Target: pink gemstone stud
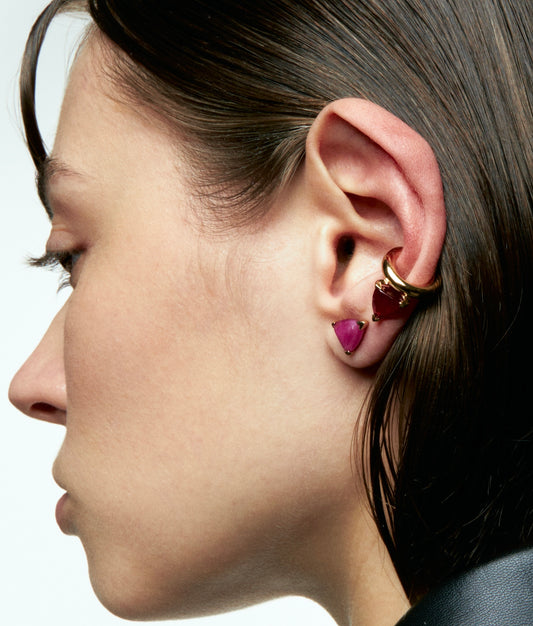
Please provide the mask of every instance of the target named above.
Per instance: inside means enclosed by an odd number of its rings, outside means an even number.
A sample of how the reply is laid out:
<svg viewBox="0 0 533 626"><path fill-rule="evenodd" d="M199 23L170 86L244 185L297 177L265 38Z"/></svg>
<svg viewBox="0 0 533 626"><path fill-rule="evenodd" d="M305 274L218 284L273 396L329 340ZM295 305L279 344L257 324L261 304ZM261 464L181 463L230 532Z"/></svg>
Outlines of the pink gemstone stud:
<svg viewBox="0 0 533 626"><path fill-rule="evenodd" d="M352 319L346 319L331 323L334 329L337 337L346 354L350 355L357 349L363 338L367 325L367 321L360 321Z"/></svg>

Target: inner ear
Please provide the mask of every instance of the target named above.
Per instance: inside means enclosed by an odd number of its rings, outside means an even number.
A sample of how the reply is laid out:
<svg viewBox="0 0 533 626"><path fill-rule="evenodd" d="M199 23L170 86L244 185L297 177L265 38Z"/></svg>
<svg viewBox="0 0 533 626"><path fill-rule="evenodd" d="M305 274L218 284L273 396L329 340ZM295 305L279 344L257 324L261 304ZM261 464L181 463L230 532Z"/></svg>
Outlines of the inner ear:
<svg viewBox="0 0 533 626"><path fill-rule="evenodd" d="M355 240L353 236L345 233L338 238L336 246L336 261L335 280L339 279L345 272L355 252Z"/></svg>

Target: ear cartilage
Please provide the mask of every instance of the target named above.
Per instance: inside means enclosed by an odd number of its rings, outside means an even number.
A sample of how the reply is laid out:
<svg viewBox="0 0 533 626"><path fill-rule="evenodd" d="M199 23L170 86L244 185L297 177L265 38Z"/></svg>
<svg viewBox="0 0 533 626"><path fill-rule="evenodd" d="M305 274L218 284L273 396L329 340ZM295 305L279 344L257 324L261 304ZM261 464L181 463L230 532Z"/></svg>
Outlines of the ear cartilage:
<svg viewBox="0 0 533 626"><path fill-rule="evenodd" d="M395 269L393 263L393 258L400 250L400 248L395 248L387 253L383 260L382 267L385 278L381 279L376 282L372 300L372 305L373 311L372 320L375 321L397 317L401 315L401 309L405 309L408 307L414 307L419 298L434 294L441 286L442 282L440 276L435 279L431 284L425 287L419 287L409 284L401 278Z"/></svg>
<svg viewBox="0 0 533 626"><path fill-rule="evenodd" d="M337 337L346 354L350 355L355 351L362 341L368 323L365 321L361 321L353 319L346 319L331 323L334 329Z"/></svg>

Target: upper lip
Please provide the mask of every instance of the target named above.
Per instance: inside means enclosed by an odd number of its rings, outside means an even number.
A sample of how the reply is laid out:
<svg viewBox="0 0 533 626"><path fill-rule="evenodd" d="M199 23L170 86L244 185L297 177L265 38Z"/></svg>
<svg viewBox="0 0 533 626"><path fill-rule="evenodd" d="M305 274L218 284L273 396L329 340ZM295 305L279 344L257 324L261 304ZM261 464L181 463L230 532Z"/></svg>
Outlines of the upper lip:
<svg viewBox="0 0 533 626"><path fill-rule="evenodd" d="M54 480L59 487L65 491L67 491L67 490L59 475L58 462L57 457L53 465L52 472L52 476Z"/></svg>

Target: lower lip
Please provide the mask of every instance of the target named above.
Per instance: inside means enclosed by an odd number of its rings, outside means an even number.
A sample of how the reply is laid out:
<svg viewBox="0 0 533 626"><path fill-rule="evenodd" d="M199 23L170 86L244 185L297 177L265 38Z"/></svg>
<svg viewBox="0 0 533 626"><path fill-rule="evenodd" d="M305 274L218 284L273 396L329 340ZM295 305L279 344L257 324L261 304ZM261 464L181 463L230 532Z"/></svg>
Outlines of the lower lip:
<svg viewBox="0 0 533 626"><path fill-rule="evenodd" d="M55 513L56 521L59 527L63 533L68 534L74 534L73 526L68 514L67 507L68 507L69 497L68 493L65 493L59 500L57 503Z"/></svg>

